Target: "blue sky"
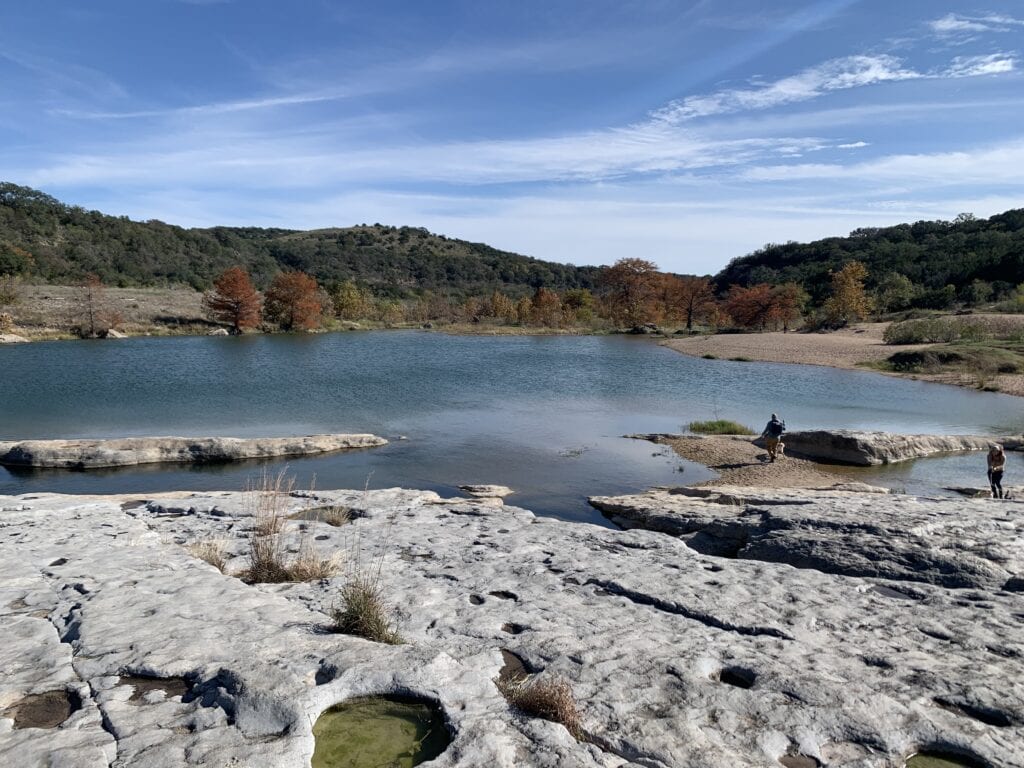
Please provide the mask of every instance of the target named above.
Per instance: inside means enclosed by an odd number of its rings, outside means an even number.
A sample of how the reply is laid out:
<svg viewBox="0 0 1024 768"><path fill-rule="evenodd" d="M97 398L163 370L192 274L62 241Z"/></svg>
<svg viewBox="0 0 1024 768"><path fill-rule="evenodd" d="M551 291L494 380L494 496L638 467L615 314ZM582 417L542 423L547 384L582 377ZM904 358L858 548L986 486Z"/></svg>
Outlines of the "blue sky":
<svg viewBox="0 0 1024 768"><path fill-rule="evenodd" d="M647 258L669 271L705 274L766 243L846 234L853 228L1024 208L1024 5L1020 0L956 3L939 0L701 0L508 0L342 2L334 0L32 0L0 8L0 179L40 188L67 202L113 214L193 226L220 224L315 228L377 222L415 226L551 260L606 264L624 256Z"/></svg>

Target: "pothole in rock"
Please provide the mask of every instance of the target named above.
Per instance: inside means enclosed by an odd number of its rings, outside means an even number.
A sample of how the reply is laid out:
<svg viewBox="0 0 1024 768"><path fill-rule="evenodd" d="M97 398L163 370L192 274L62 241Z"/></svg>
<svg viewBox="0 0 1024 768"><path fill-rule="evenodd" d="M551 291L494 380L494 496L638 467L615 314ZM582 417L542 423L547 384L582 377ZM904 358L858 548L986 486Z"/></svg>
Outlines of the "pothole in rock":
<svg viewBox="0 0 1024 768"><path fill-rule="evenodd" d="M481 596L476 594L469 595L469 600L472 605L480 605L484 603L486 599Z"/></svg>
<svg viewBox="0 0 1024 768"><path fill-rule="evenodd" d="M787 768L818 768L820 762L815 758L811 756L800 754L788 754L779 758L779 763Z"/></svg>
<svg viewBox="0 0 1024 768"><path fill-rule="evenodd" d="M970 755L934 750L923 750L907 758L904 764L904 768L986 768L986 763Z"/></svg>
<svg viewBox="0 0 1024 768"><path fill-rule="evenodd" d="M321 506L303 509L289 516L289 519L314 522L321 522L334 527L340 527L350 523L355 516L350 508L339 506Z"/></svg>
<svg viewBox="0 0 1024 768"><path fill-rule="evenodd" d="M160 691L164 693L165 698L185 697L192 686L182 677L172 677L164 678L139 675L121 675L118 681L118 685L127 685L132 687L133 691L128 700L129 702L134 704L145 703L145 696L152 691Z"/></svg>
<svg viewBox="0 0 1024 768"><path fill-rule="evenodd" d="M523 625L515 623L504 623L501 628L504 632L515 635L521 634L528 628Z"/></svg>
<svg viewBox="0 0 1024 768"><path fill-rule="evenodd" d="M494 597L501 599L506 600L518 601L518 596L514 593L504 590L499 590L495 591L491 591L489 594Z"/></svg>
<svg viewBox="0 0 1024 768"><path fill-rule="evenodd" d="M38 694L33 694L25 697L4 711L4 716L14 719L14 729L31 728L55 729L83 706L78 694L65 690L57 690Z"/></svg>
<svg viewBox="0 0 1024 768"><path fill-rule="evenodd" d="M501 654L504 662L502 667L499 671L498 679L499 687L503 683L514 683L525 679L531 673L524 659L511 651L505 649L501 649Z"/></svg>
<svg viewBox="0 0 1024 768"><path fill-rule="evenodd" d="M420 553L422 552L415 552L412 547L407 547L400 550L399 556L405 562L428 561L434 559L434 554L431 552Z"/></svg>
<svg viewBox="0 0 1024 768"><path fill-rule="evenodd" d="M323 712L313 726L315 745L311 768L377 768L381 766L408 768L438 757L447 749L450 739L443 712L435 703L420 699L394 696L358 698L343 702Z"/></svg>
<svg viewBox="0 0 1024 768"><path fill-rule="evenodd" d="M756 674L750 670L738 667L727 667L720 670L714 678L718 681L729 685L743 689L748 689L752 688L756 680Z"/></svg>
<svg viewBox="0 0 1024 768"><path fill-rule="evenodd" d="M915 601L921 598L913 593L903 591L898 589L882 585L873 585L870 591L884 597L900 600Z"/></svg>

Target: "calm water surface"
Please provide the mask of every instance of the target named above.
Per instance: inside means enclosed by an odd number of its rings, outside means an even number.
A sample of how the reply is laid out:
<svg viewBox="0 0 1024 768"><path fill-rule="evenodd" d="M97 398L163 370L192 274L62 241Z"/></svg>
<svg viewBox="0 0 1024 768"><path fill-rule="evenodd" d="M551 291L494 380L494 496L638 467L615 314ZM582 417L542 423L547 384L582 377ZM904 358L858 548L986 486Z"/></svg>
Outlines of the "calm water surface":
<svg viewBox="0 0 1024 768"><path fill-rule="evenodd" d="M115 341L52 342L0 347L0 439L183 435L270 436L325 432L374 432L394 441L382 449L307 458L203 467L165 465L94 472L0 470L0 494L52 491L72 493L148 492L177 489L242 489L250 476L287 465L302 486L335 487L419 487L451 494L462 483L500 483L517 490L509 502L564 519L600 521L583 500L586 495L622 493L657 485L693 483L713 474L650 443L621 439L632 432L676 432L693 419L732 418L759 429L774 410L793 428L847 428L932 433L1024 433L1024 409L1017 398L861 373L816 367L706 360L687 357L637 337L460 337L416 331L229 338L140 338ZM887 475L890 483L916 492L944 484L982 484L985 458L972 455L915 462ZM1006 482L1024 475L1024 457L1012 453ZM872 472L859 472L858 479L872 480Z"/></svg>

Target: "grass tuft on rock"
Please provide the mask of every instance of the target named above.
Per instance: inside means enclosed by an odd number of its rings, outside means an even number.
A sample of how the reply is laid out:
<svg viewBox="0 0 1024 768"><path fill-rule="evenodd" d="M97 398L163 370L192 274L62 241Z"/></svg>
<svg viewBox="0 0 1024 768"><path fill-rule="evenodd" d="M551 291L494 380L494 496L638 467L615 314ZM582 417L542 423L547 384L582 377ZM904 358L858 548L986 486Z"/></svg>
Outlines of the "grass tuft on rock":
<svg viewBox="0 0 1024 768"><path fill-rule="evenodd" d="M341 604L332 611L333 627L336 632L358 636L377 642L389 644L402 644L404 641L393 625L389 615L389 609L378 577L356 571L342 587Z"/></svg>
<svg viewBox="0 0 1024 768"><path fill-rule="evenodd" d="M725 435L755 435L756 433L749 428L734 421L722 419L718 419L710 421L693 421L688 424L688 429L692 432L702 434Z"/></svg>
<svg viewBox="0 0 1024 768"><path fill-rule="evenodd" d="M187 550L192 556L202 560L218 569L221 573L225 573L226 565L226 558L227 540L219 538L212 538L194 542L188 545Z"/></svg>
<svg viewBox="0 0 1024 768"><path fill-rule="evenodd" d="M526 714L562 724L578 740L582 740L584 736L581 716L569 682L560 677L537 678L531 679L520 677L509 679L498 678L495 682L501 693L512 706Z"/></svg>
<svg viewBox="0 0 1024 768"><path fill-rule="evenodd" d="M279 583L322 580L331 577L339 573L341 562L340 552L326 557L317 553L304 537L300 540L297 554L293 556L288 551L285 543L284 530L287 519L288 499L294 487L294 482L283 470L276 475L263 475L258 485L249 489L251 504L255 521L250 539L250 566L238 576L247 583Z"/></svg>

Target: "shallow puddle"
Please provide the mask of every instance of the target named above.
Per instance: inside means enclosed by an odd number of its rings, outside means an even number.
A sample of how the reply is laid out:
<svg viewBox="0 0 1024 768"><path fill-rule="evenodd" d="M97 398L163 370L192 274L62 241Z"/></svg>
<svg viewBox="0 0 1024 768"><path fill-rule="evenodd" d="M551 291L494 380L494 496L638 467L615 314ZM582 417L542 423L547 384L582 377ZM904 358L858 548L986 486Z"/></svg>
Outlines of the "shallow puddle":
<svg viewBox="0 0 1024 768"><path fill-rule="evenodd" d="M321 506L303 509L291 515L289 519L305 521L321 522L334 527L339 527L351 523L352 513L348 508L340 506Z"/></svg>
<svg viewBox="0 0 1024 768"><path fill-rule="evenodd" d="M440 755L448 746L450 739L440 707L423 700L401 697L369 697L349 700L326 710L312 727L316 743L311 768L410 768Z"/></svg>
<svg viewBox="0 0 1024 768"><path fill-rule="evenodd" d="M26 696L2 714L14 720L14 729L29 728L41 728L48 729L57 728L72 714L82 708L81 701L76 693L64 690L58 690Z"/></svg>
<svg viewBox="0 0 1024 768"><path fill-rule="evenodd" d="M947 753L933 752L926 751L918 753L908 758L905 764L905 768L981 768L982 764L978 761L967 756L956 755Z"/></svg>

